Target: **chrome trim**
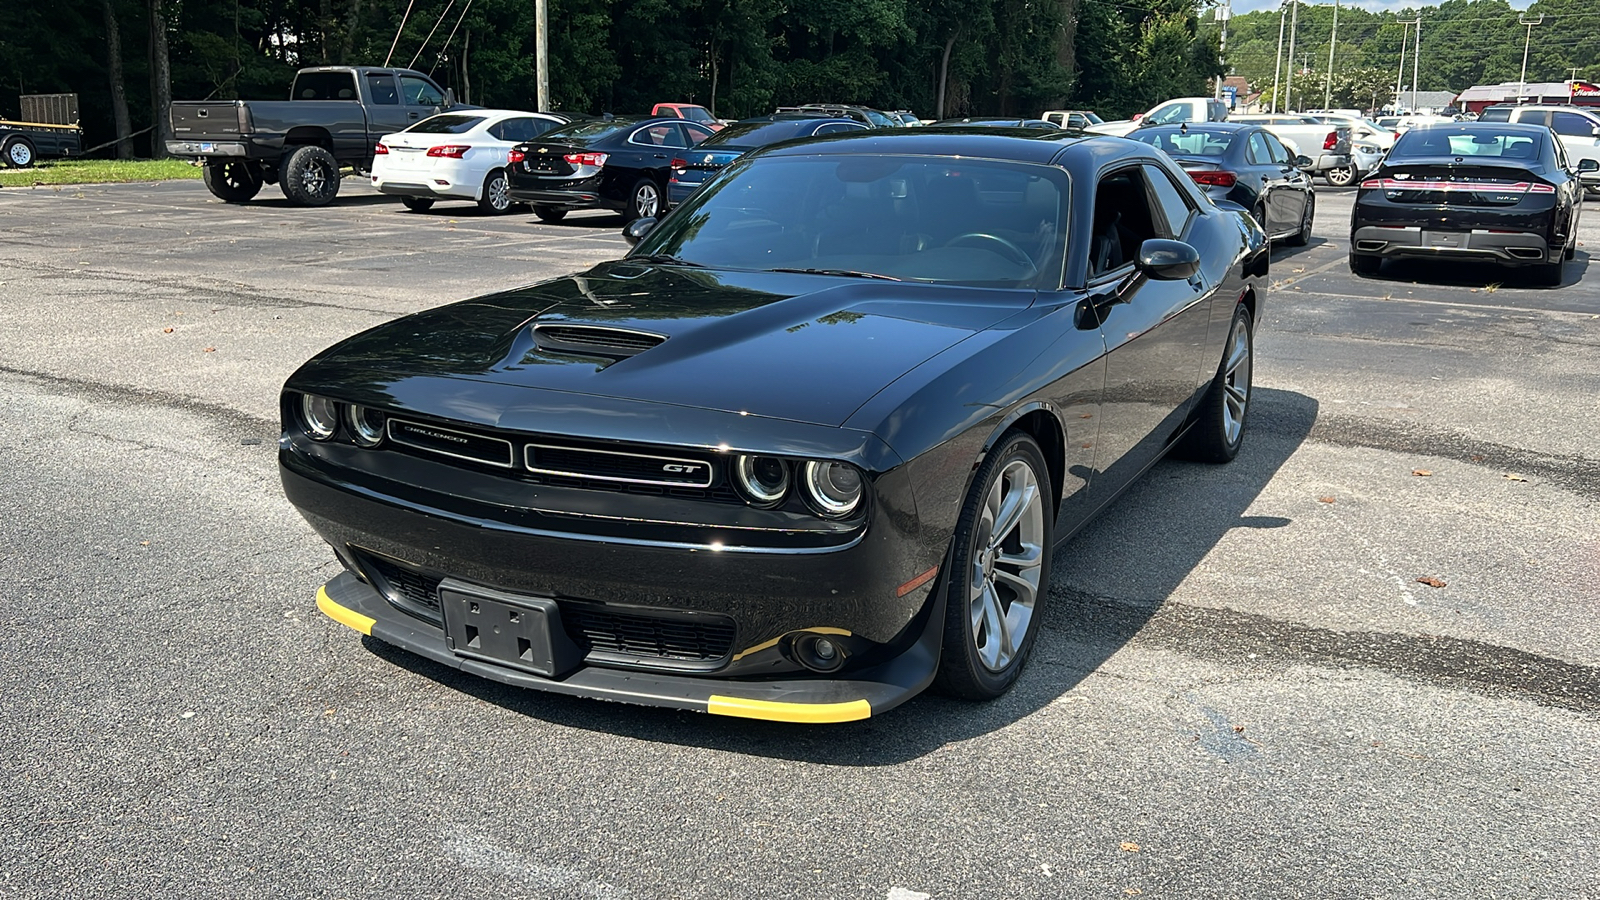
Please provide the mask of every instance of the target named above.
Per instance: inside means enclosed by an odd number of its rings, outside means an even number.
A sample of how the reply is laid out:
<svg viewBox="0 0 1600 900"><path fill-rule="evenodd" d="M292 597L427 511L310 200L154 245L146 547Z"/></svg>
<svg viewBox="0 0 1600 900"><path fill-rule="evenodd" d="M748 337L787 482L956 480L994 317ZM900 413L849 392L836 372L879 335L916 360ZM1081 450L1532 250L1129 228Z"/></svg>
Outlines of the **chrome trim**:
<svg viewBox="0 0 1600 900"><path fill-rule="evenodd" d="M513 443L505 439L477 433L464 431L391 417L387 419L385 429L389 439L399 444L439 455L510 469L515 469L515 456ZM497 442L506 445L508 462L501 463L472 456L451 453L437 448L408 441L396 435L394 429L395 424L403 424L448 434L454 434L466 437Z"/></svg>
<svg viewBox="0 0 1600 900"><path fill-rule="evenodd" d="M712 463L700 460L668 457L654 454L604 450L560 445L529 443L524 446L524 465L532 473L615 482L671 487L709 488L713 480ZM668 481L600 475L536 467L531 457L532 451L538 448L583 453L592 453L656 460L668 463L687 463L697 467L703 466L706 470L705 481L701 483L682 481Z"/></svg>

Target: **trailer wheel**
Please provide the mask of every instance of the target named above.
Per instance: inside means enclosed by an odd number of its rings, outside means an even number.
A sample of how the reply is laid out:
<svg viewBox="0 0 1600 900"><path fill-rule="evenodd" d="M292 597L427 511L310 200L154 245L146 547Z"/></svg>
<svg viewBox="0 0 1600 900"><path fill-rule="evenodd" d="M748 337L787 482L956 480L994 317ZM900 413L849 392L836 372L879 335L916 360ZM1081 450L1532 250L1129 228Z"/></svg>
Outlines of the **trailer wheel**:
<svg viewBox="0 0 1600 900"><path fill-rule="evenodd" d="M306 206L322 206L333 200L339 190L340 176L338 163L330 152L322 147L314 145L302 145L288 152L281 166L280 180L283 193L292 204Z"/></svg>
<svg viewBox="0 0 1600 900"><path fill-rule="evenodd" d="M208 161L203 170L203 180L208 190L215 196L227 203L242 203L251 200L261 189L263 182L261 174L253 164L244 161L229 160L225 161Z"/></svg>
<svg viewBox="0 0 1600 900"><path fill-rule="evenodd" d="M3 156L5 164L14 168L27 168L34 164L36 157L35 149L30 141L20 136L16 136L7 141L3 149Z"/></svg>

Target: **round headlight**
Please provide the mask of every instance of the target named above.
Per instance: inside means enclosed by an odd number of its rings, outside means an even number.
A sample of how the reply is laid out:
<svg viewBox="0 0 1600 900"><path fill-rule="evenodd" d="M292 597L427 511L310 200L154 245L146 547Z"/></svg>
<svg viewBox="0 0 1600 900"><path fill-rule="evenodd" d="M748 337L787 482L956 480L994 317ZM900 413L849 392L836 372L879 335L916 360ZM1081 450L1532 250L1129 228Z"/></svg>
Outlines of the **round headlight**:
<svg viewBox="0 0 1600 900"><path fill-rule="evenodd" d="M860 471L848 464L823 461L808 461L804 467L802 480L806 497L821 514L832 517L840 517L850 514L859 506L863 491L863 481Z"/></svg>
<svg viewBox="0 0 1600 900"><path fill-rule="evenodd" d="M357 444L364 447L375 447L384 439L385 416L382 412L357 405L353 405L348 408L347 417L352 436Z"/></svg>
<svg viewBox="0 0 1600 900"><path fill-rule="evenodd" d="M336 402L327 398L313 395L303 395L300 406L303 422L309 435L316 440L327 440L333 437L337 430L339 419L339 408Z"/></svg>
<svg viewBox="0 0 1600 900"><path fill-rule="evenodd" d="M787 465L780 459L762 456L740 455L735 458L732 470L733 482L740 492L751 502L760 506L776 505L783 499L789 487L789 473Z"/></svg>

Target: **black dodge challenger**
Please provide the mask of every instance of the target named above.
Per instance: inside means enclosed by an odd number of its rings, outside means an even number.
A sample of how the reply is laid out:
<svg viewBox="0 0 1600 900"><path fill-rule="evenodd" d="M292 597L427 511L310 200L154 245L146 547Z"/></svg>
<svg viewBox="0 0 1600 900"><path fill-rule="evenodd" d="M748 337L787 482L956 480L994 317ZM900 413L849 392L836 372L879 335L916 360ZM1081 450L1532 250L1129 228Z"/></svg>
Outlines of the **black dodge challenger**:
<svg viewBox="0 0 1600 900"><path fill-rule="evenodd" d="M284 386L280 462L285 492L348 568L319 591L318 606L339 623L442 664L509 684L583 696L791 722L842 722L889 710L937 681L946 692L978 700L1003 694L1027 660L1047 596L1052 550L1168 451L1224 463L1240 448L1251 395L1252 336L1264 296L1267 240L1247 214L1214 204L1159 150L1122 138L986 128L985 133L876 131L779 144L740 159L663 220L638 219L626 231L634 251L583 273L414 314L347 339L307 362Z"/></svg>

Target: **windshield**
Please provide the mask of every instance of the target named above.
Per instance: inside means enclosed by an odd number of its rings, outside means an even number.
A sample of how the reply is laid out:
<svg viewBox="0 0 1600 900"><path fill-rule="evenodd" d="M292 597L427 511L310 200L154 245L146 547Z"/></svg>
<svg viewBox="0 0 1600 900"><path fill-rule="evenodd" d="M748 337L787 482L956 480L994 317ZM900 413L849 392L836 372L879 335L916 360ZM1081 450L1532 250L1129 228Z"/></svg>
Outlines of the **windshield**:
<svg viewBox="0 0 1600 900"><path fill-rule="evenodd" d="M484 117L454 114L432 116L408 128L404 132L430 134L464 134L485 120Z"/></svg>
<svg viewBox="0 0 1600 900"><path fill-rule="evenodd" d="M1130 133L1129 138L1152 145L1172 156L1199 157L1220 157L1225 156L1237 133L1229 131L1213 131L1191 128L1184 132L1174 130L1154 129Z"/></svg>
<svg viewBox="0 0 1600 900"><path fill-rule="evenodd" d="M806 157L759 157L738 164L698 193L639 244L632 256L672 257L692 265L743 270L801 270L932 283L1000 287L1058 286L1067 220L1068 176L1059 168L1010 162L918 157L834 155Z"/></svg>
<svg viewBox="0 0 1600 900"><path fill-rule="evenodd" d="M735 123L721 130L696 146L704 148L716 146L728 149L746 149L764 146L794 137L810 135L817 124L816 120Z"/></svg>
<svg viewBox="0 0 1600 900"><path fill-rule="evenodd" d="M1389 155L1390 160L1410 158L1447 156L1475 158L1498 158L1534 161L1540 157L1542 139L1536 134L1530 134L1519 128L1515 131L1481 127L1459 127L1435 126L1412 129L1403 134L1396 142Z"/></svg>
<svg viewBox="0 0 1600 900"><path fill-rule="evenodd" d="M678 108L683 118L690 121L702 123L715 123L716 119L710 115L706 109L696 106L686 106Z"/></svg>
<svg viewBox="0 0 1600 900"><path fill-rule="evenodd" d="M1489 122L1510 122L1511 109L1502 107L1498 108L1492 107L1484 110L1480 115L1478 121Z"/></svg>
<svg viewBox="0 0 1600 900"><path fill-rule="evenodd" d="M1096 114L1092 112L1086 112L1082 114L1091 124L1103 124L1104 120Z"/></svg>
<svg viewBox="0 0 1600 900"><path fill-rule="evenodd" d="M1179 103L1173 103L1156 110L1142 120L1148 124L1154 125L1174 123L1191 120L1190 109L1187 104Z"/></svg>
<svg viewBox="0 0 1600 900"><path fill-rule="evenodd" d="M554 141L562 138L575 138L589 140L605 137L632 126L635 122L616 120L591 120L569 124L550 130L540 137Z"/></svg>

